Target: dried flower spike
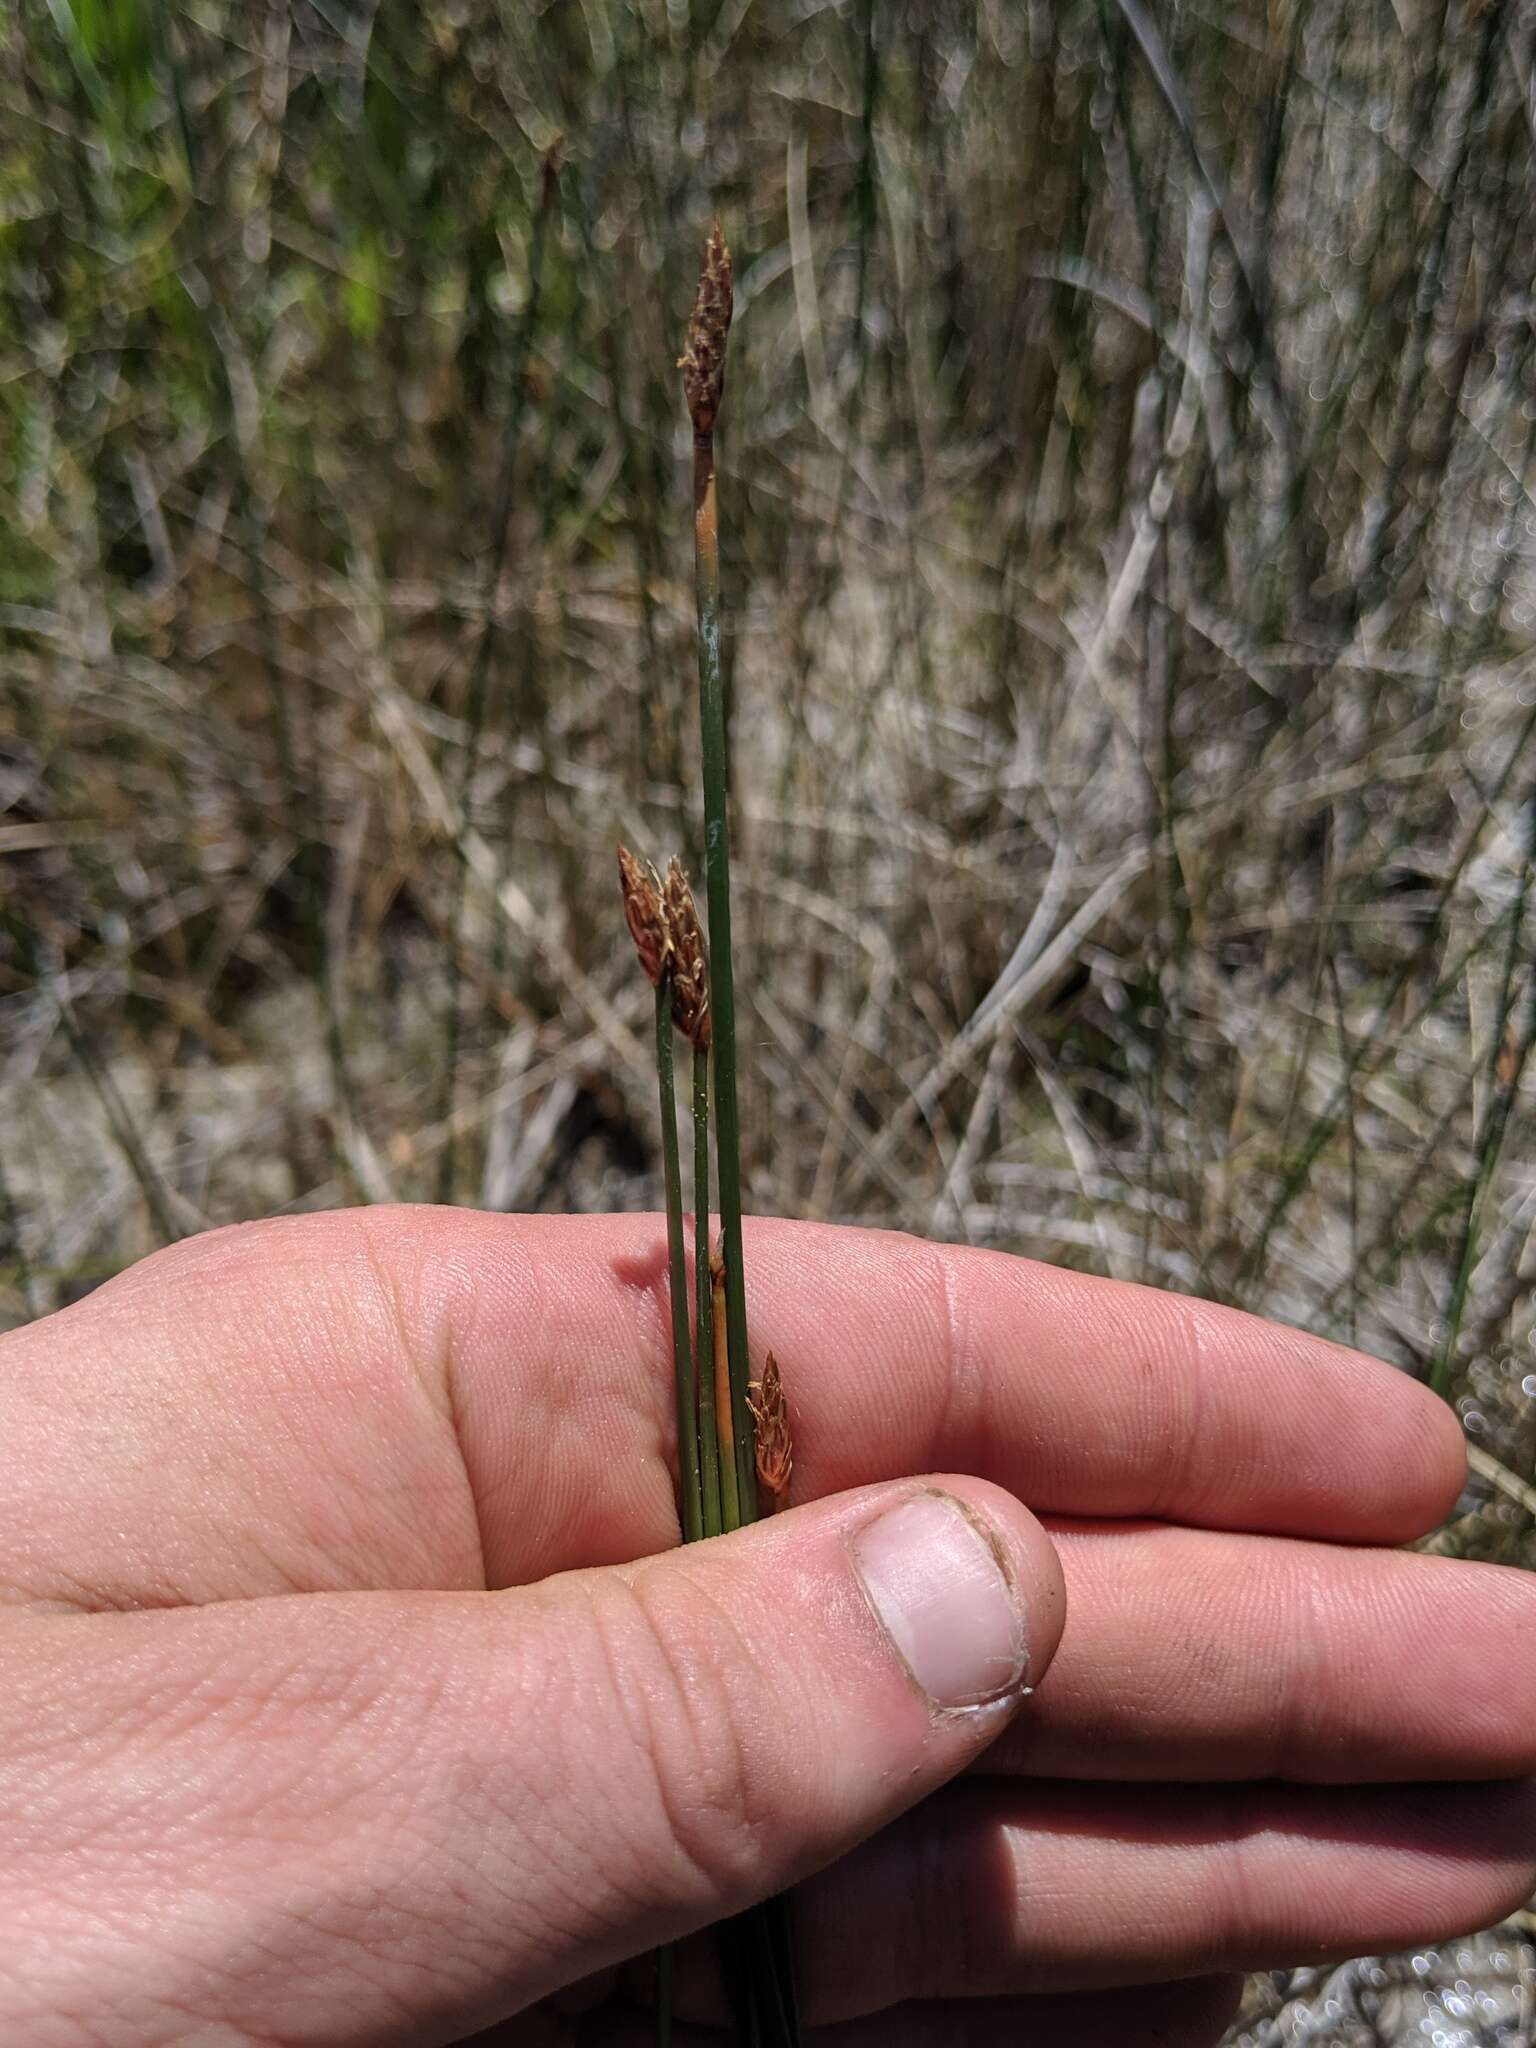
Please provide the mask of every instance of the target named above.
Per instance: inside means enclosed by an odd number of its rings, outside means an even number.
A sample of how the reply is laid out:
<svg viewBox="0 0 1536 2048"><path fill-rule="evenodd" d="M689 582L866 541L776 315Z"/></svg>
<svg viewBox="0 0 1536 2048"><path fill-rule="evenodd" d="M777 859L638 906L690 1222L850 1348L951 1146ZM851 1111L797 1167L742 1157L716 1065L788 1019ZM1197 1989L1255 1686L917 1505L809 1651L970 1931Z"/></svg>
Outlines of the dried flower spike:
<svg viewBox="0 0 1536 2048"><path fill-rule="evenodd" d="M663 906L673 964L673 1017L679 1031L689 1040L696 1053L707 1054L711 1041L708 972L702 932L692 891L680 861L674 856L668 866L663 889Z"/></svg>
<svg viewBox="0 0 1536 2048"><path fill-rule="evenodd" d="M685 397L696 435L707 436L713 431L723 392L726 345L733 312L732 265L730 253L717 223L708 242L684 350L678 366L683 372Z"/></svg>
<svg viewBox="0 0 1536 2048"><path fill-rule="evenodd" d="M649 863L642 863L621 843L618 848L618 861L625 918L644 972L654 988L659 985L670 961L670 944L659 879Z"/></svg>
<svg viewBox="0 0 1536 2048"><path fill-rule="evenodd" d="M775 1512L786 1504L793 1466L791 1433L781 1376L772 1351L766 1355L762 1377L749 1388L748 1400L756 1425L756 1469L760 1484L770 1497Z"/></svg>

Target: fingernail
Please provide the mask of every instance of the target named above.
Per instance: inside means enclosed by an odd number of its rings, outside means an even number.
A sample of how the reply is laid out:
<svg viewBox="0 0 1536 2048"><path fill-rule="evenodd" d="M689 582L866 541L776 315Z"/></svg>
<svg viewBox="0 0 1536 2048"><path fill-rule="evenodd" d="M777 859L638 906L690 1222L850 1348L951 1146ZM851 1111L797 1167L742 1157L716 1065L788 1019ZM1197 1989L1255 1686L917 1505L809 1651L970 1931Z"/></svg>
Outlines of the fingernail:
<svg viewBox="0 0 1536 2048"><path fill-rule="evenodd" d="M850 1544L854 1565L875 1613L915 1680L933 1703L943 1709L978 1706L1021 1688L1028 1660L1020 1600L988 1538L955 1499L938 1493L923 1493L888 1511L858 1532Z"/></svg>

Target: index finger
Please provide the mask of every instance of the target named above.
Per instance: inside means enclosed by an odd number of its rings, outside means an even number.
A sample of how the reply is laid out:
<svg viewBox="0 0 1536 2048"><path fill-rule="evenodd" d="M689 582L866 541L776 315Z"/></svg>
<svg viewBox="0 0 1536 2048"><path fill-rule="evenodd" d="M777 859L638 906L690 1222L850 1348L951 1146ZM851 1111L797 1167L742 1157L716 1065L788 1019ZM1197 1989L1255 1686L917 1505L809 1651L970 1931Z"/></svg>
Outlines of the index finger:
<svg viewBox="0 0 1536 2048"><path fill-rule="evenodd" d="M847 1227L749 1219L744 1256L754 1371L772 1348L784 1374L794 1432L796 1501L907 1473L957 1469L993 1480L1042 1513L1172 1520L1217 1528L1360 1542L1402 1543L1438 1524L1452 1507L1466 1474L1461 1430L1446 1405L1392 1366L1291 1328L1190 1298L1053 1268L1025 1258ZM526 1263L546 1304L541 1328L567 1374L587 1375L635 1330L634 1294L655 1296L641 1322L654 1355L644 1367L664 1402L671 1397L663 1230L654 1218L527 1219L478 1219L487 1252ZM492 1416L475 1391L507 1351L484 1316L458 1352L461 1414Z"/></svg>
<svg viewBox="0 0 1536 2048"><path fill-rule="evenodd" d="M71 1309L5 1338L0 1403L9 1455L0 1478L0 1584L102 1605L364 1586L511 1585L575 1566L635 1559L675 1542L675 1433L664 1227L654 1216L515 1217L426 1208L378 1208L242 1226L162 1252ZM794 1501L886 1479L946 1469L992 1480L1039 1511L1098 1519L1136 1517L1344 1541L1400 1542L1435 1524L1454 1501L1465 1467L1456 1420L1427 1391L1381 1363L1249 1316L1012 1257L841 1227L754 1220L744 1253L754 1363L772 1347L783 1371L795 1442Z"/></svg>
<svg viewBox="0 0 1536 2048"><path fill-rule="evenodd" d="M1149 1517L1223 1528L1378 1542L1409 1541L1448 1514L1466 1477L1462 1431L1446 1405L1394 1366L1285 1326L1201 1300L1052 1267L1026 1258L869 1232L762 1223L747 1254L762 1340L792 1359L801 1345L831 1351L840 1325L850 1338L845 1367L828 1360L807 1381L806 1449L815 1490L845 1486L864 1465L908 1459L992 1476L1026 1500L1061 1513ZM842 1427L820 1412L836 1402Z"/></svg>

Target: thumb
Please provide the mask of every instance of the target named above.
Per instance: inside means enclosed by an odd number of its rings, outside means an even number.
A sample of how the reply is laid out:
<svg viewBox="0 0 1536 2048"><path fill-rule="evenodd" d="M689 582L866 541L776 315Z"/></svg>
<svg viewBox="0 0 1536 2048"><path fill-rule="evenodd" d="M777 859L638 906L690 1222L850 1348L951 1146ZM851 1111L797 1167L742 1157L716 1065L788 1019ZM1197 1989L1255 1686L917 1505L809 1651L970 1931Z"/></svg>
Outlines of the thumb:
<svg viewBox="0 0 1536 2048"><path fill-rule="evenodd" d="M1059 1567L1046 1535L1010 1496L974 1478L875 1486L798 1509L737 1534L621 1568L570 1573L509 1593L303 1595L164 1612L89 1617L11 1616L0 1684L0 1911L10 1964L0 1995L0 2037L41 2038L41 2021L82 2014L81 2038L109 2011L118 2048L165 2041L168 2024L232 2028L234 2039L433 2044L486 2025L595 1970L740 1910L830 1861L969 1764L1006 1722L1054 1653L1065 1608Z"/></svg>

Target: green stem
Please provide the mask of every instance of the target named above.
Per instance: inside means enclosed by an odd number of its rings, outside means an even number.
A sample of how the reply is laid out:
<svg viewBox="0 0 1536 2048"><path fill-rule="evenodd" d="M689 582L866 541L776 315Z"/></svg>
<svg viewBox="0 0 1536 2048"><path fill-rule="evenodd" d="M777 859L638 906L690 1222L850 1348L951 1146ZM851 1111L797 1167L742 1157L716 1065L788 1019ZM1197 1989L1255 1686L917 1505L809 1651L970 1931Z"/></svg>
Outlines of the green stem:
<svg viewBox="0 0 1536 2048"><path fill-rule="evenodd" d="M688 400L695 427L694 496L706 879L710 934L710 993L715 1065L717 1175L723 1258L723 1338L728 1368L728 1414L717 1416L721 1441L722 1512L727 1529L757 1519L755 1429L748 1398L749 1366L742 1247L740 1147L729 872L728 778L723 677L721 672L718 525L712 422L721 391L720 369L730 317L730 261L717 231L708 253L684 366L695 381ZM754 1908L724 1930L721 1951L739 2048L797 2048L800 2038L786 1905ZM715 1374L719 1374L721 1335L716 1332ZM729 1512L731 1490L737 1493L736 1514ZM699 375L712 362L713 377Z"/></svg>
<svg viewBox="0 0 1536 2048"><path fill-rule="evenodd" d="M717 1284L711 1270L711 1306L713 1353L713 1418L717 1443L721 1501L722 1530L729 1533L741 1527L733 1413L729 1375L730 1349L726 1317L726 1302L723 1275Z"/></svg>
<svg viewBox="0 0 1536 2048"><path fill-rule="evenodd" d="M694 1185L695 1190L696 1372L698 1391L698 1432L700 1449L703 1534L707 1536L722 1533L721 1479L714 1383L713 1327L710 1269L709 1222L709 1052L695 1049L693 1059Z"/></svg>
<svg viewBox="0 0 1536 2048"><path fill-rule="evenodd" d="M657 2048L671 2048L673 2036L672 2023L672 1999L674 1951L669 1943L656 1951L657 1984L656 2040Z"/></svg>
<svg viewBox="0 0 1536 2048"><path fill-rule="evenodd" d="M684 1258L680 1161L677 1131L670 974L664 974L655 992L656 1046L659 1079L669 1264L669 1282L678 1427L678 1453L684 1542L694 1542L703 1535L698 1432L698 1392L690 1334L686 1266Z"/></svg>
<svg viewBox="0 0 1536 2048"><path fill-rule="evenodd" d="M750 1376L743 1269L740 1156L730 898L727 753L720 648L720 608L716 485L712 434L695 434L695 511L696 577L707 897L709 914L716 1099L717 1170L726 1295L726 1317L739 1510L743 1523L756 1519L754 1427L746 1396Z"/></svg>

